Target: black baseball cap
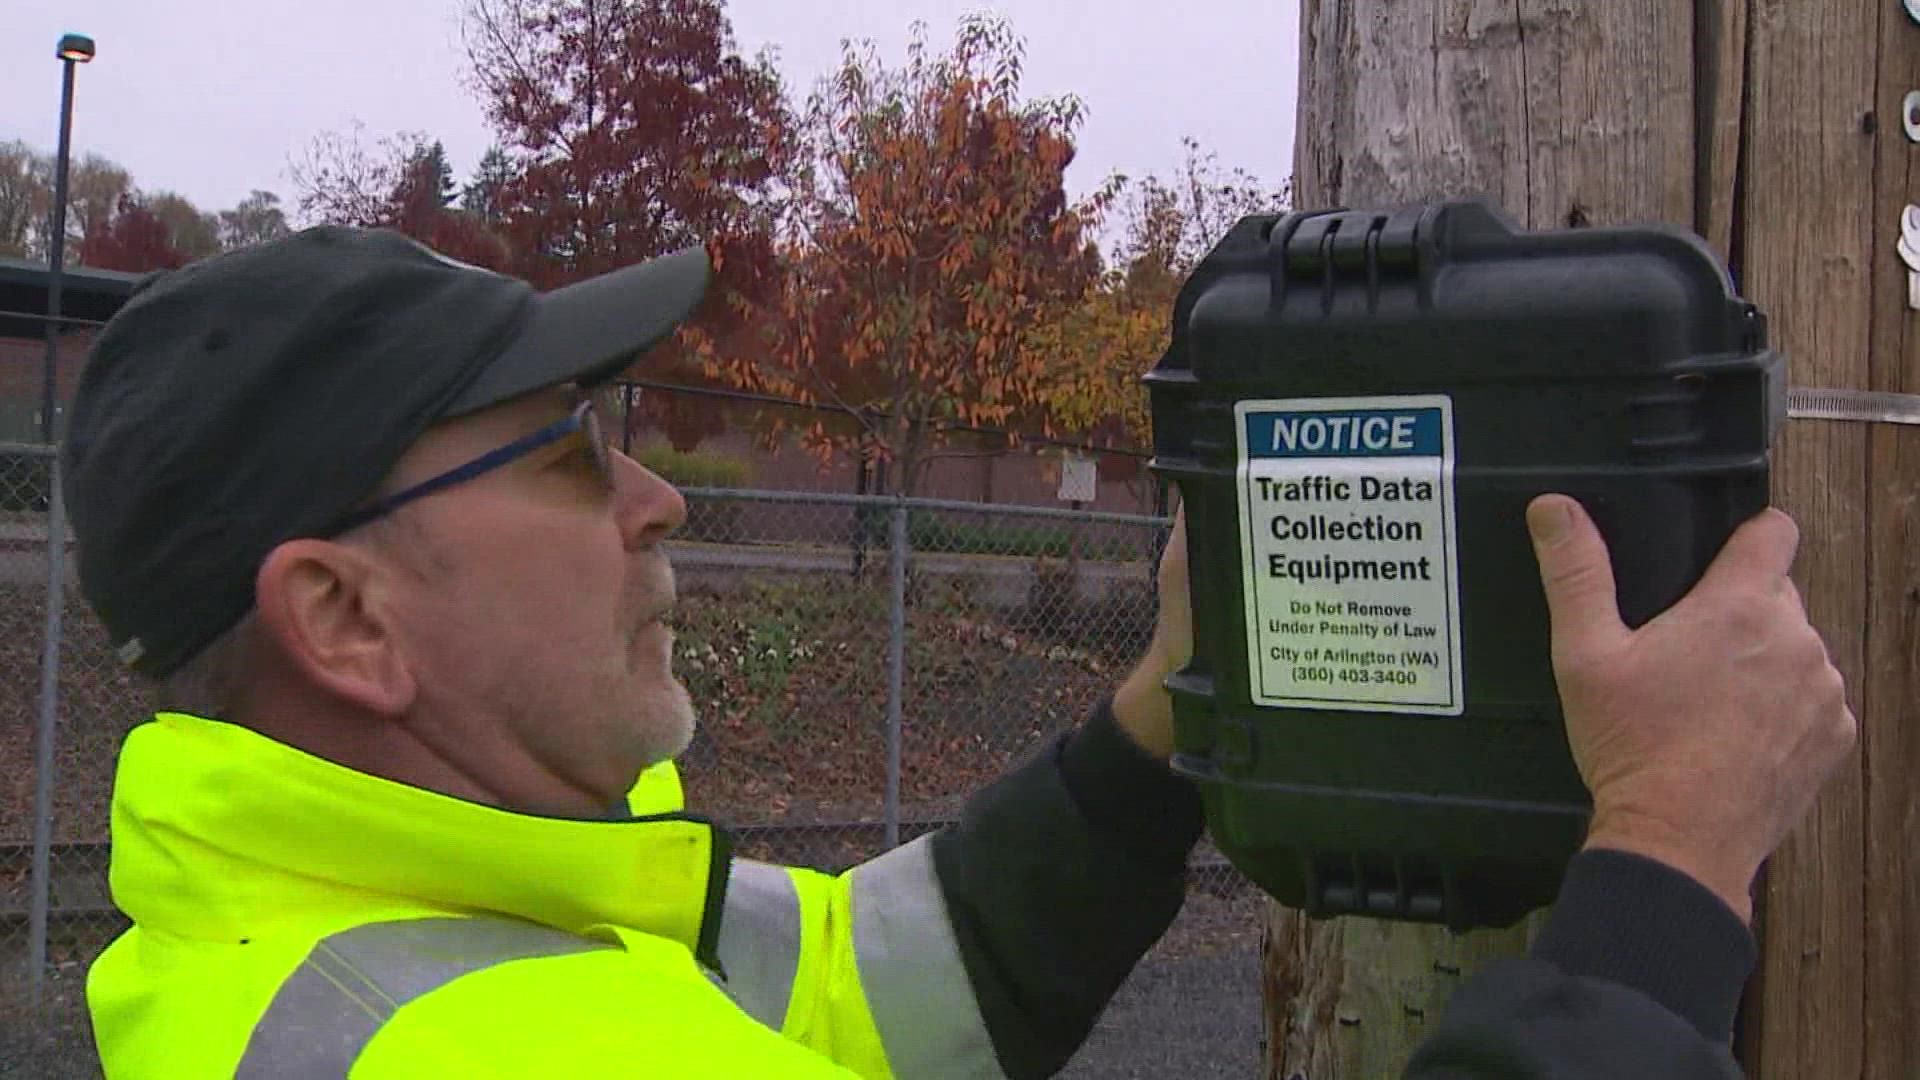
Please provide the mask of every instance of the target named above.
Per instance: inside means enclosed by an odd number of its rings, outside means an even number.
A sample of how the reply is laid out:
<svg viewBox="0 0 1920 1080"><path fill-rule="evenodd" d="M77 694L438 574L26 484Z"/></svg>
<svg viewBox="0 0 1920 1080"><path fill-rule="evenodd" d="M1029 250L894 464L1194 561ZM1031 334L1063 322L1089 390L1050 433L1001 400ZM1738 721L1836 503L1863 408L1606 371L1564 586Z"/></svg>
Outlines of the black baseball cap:
<svg viewBox="0 0 1920 1080"><path fill-rule="evenodd" d="M60 459L62 489L77 540L80 584L123 662L153 677L170 674L243 616L253 606L256 570L275 546L293 538L322 535L375 492L405 450L433 424L563 383L589 387L610 379L684 320L703 297L711 268L704 248L687 249L542 294L522 280L457 262L393 231L324 226L148 277L98 335L79 382Z"/></svg>

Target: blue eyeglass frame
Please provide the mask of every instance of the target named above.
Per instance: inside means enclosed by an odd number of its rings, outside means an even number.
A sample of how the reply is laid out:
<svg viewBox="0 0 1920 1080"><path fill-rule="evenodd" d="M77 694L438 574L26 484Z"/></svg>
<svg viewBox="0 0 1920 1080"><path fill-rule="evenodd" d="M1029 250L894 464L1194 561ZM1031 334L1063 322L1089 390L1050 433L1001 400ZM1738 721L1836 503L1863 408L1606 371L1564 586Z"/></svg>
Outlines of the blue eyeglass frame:
<svg viewBox="0 0 1920 1080"><path fill-rule="evenodd" d="M567 416L460 465L354 511L320 534L320 538L334 537L374 521L409 503L475 478L579 432L585 434L601 476L611 482L612 472L609 450L592 401L589 397L579 402Z"/></svg>

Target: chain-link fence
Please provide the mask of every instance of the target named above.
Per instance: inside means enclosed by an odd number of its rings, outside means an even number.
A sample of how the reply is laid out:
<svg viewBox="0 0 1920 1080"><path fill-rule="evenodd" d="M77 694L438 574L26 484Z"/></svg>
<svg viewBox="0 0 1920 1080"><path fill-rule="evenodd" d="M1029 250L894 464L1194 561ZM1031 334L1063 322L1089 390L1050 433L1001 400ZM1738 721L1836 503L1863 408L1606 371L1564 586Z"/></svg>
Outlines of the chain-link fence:
<svg viewBox="0 0 1920 1080"><path fill-rule="evenodd" d="M669 545L679 584L676 667L700 710L699 734L681 760L691 806L734 826L745 854L839 870L952 819L966 797L1043 742L1077 724L1144 650L1155 618L1154 567L1167 530L1164 518L886 497L688 488L688 525ZM118 667L76 586L45 447L8 445L0 457L0 652L7 691L0 699L0 1075L92 1075L95 1071L81 993L86 965L125 924L107 895L107 810L117 743L147 713L146 690ZM1260 1059L1254 890L1215 856L1198 855L1187 911L1130 984L1070 1072L1071 1076L1250 1075Z"/></svg>
<svg viewBox="0 0 1920 1080"><path fill-rule="evenodd" d="M843 866L894 840L953 818L962 799L1043 737L1075 723L1147 642L1155 606L1151 572L1158 533L1153 519L861 496L692 489L685 538L671 545L681 592L678 668L703 711L701 732L684 760L690 789L705 807L768 839L785 858Z"/></svg>
<svg viewBox="0 0 1920 1080"><path fill-rule="evenodd" d="M0 1075L31 1075L56 1068L78 1076L94 1071L83 998L85 968L102 945L127 925L107 894L107 814L115 757L120 738L144 708L143 690L113 659L103 632L79 596L68 543L48 539L67 535L53 477L53 453L45 446L0 443L0 687L0 877Z"/></svg>

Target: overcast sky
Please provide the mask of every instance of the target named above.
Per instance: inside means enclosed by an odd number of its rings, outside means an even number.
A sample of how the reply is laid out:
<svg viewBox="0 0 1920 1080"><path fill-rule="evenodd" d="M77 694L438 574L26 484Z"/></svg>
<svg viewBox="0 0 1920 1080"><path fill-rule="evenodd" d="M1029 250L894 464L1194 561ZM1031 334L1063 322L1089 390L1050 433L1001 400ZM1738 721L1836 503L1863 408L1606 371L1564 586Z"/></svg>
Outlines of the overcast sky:
<svg viewBox="0 0 1920 1080"><path fill-rule="evenodd" d="M177 190L205 209L228 207L259 186L293 199L286 165L321 131L363 122L371 136L418 129L443 140L458 178L465 180L490 139L479 108L462 85L456 0L169 0L5 0L0 29L0 141L18 138L50 151L57 140L60 64L52 55L61 32L83 32L98 40L98 58L78 71L74 150L100 152L126 166L143 190ZM1244 167L1271 185L1290 172L1298 35L1297 0L998 0L728 0L727 9L743 52L771 46L796 101L837 61L841 38L873 38L890 66L901 61L910 21L925 20L933 43L948 44L957 18L970 10L999 10L1027 41L1026 91L1031 95L1078 94L1088 107L1079 156L1068 178L1077 194L1111 172L1170 174L1180 161L1179 138L1193 134L1226 165Z"/></svg>

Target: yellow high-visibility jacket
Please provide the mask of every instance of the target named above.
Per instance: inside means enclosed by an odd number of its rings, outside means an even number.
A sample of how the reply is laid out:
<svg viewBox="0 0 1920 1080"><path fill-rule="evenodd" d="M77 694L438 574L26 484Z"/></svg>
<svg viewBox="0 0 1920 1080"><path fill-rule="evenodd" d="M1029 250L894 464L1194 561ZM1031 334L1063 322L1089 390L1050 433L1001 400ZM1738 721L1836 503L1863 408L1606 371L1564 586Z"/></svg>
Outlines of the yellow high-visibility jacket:
<svg viewBox="0 0 1920 1080"><path fill-rule="evenodd" d="M100 1052L108 1077L536 1077L629 1075L655 1077L1002 1076L967 978L926 840L906 845L837 877L731 858L723 834L685 813L671 764L648 771L634 791L629 820L567 820L512 813L357 773L228 723L164 712L129 735L120 761L112 810L112 892L134 927L110 945L89 972L88 995Z"/></svg>

